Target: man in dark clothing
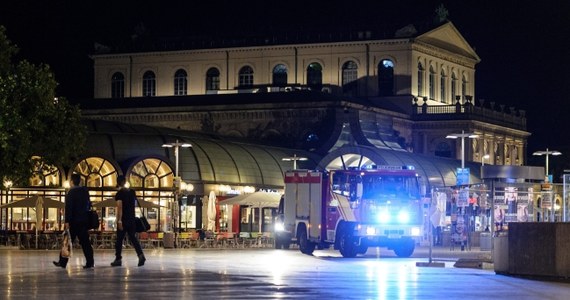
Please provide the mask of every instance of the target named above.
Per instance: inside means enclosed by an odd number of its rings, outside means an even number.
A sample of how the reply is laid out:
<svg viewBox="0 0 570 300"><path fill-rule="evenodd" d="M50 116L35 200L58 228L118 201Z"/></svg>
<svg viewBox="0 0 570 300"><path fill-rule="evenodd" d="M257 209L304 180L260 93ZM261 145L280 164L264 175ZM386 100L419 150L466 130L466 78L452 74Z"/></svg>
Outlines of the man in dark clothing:
<svg viewBox="0 0 570 300"><path fill-rule="evenodd" d="M91 206L89 193L86 187L80 185L81 179L80 175L75 173L71 175L71 180L72 186L65 196L65 230L69 230L72 243L78 236L86 261L86 265L83 266L84 269L94 268L94 262L93 249L91 245L88 230L88 215L87 213ZM61 256L61 254L58 262L54 261L54 265L60 267L65 268L69 259Z"/></svg>
<svg viewBox="0 0 570 300"><path fill-rule="evenodd" d="M111 264L113 267L122 265L122 254L123 241L126 235L128 234L130 240L138 256L138 267L143 266L146 260L141 247L139 241L135 235L136 230L135 219L135 210L136 196L134 191L126 187L125 188L126 178L123 176L119 176L117 180L118 185L121 189L116 193L115 198L117 205L116 219L117 221L117 239L115 245L115 252L116 258Z"/></svg>

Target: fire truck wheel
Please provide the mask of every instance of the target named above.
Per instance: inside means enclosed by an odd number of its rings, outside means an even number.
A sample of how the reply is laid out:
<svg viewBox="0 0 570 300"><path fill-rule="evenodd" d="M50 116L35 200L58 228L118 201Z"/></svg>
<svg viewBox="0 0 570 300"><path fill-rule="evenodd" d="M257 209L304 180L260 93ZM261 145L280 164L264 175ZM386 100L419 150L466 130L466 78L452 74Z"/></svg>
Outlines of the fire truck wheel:
<svg viewBox="0 0 570 300"><path fill-rule="evenodd" d="M275 244L274 242L275 249L281 249L282 245L282 243L281 239L277 237L276 239L275 237Z"/></svg>
<svg viewBox="0 0 570 300"><path fill-rule="evenodd" d="M358 248L357 254L364 254L368 251L368 247L364 245L360 245Z"/></svg>
<svg viewBox="0 0 570 300"><path fill-rule="evenodd" d="M299 236L298 238L300 251L305 254L310 255L312 254L315 248L315 244L311 242L308 240L306 230L302 230L299 232Z"/></svg>
<svg viewBox="0 0 570 300"><path fill-rule="evenodd" d="M342 232L339 245L339 249L344 258L352 258L356 256L358 251L358 247L355 245L354 241L354 237L349 233L345 231Z"/></svg>
<svg viewBox="0 0 570 300"><path fill-rule="evenodd" d="M409 257L413 254L415 247L415 243L412 239L400 243L394 247L394 253L399 257Z"/></svg>

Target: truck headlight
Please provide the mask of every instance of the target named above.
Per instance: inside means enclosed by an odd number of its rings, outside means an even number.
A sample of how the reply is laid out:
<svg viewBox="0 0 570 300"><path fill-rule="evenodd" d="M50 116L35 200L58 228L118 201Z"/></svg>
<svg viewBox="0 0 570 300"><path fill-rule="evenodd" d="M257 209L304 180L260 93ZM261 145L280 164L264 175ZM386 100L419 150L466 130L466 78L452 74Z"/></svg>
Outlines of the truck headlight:
<svg viewBox="0 0 570 300"><path fill-rule="evenodd" d="M419 236L421 235L421 231L419 227L412 227L411 230L411 236Z"/></svg>
<svg viewBox="0 0 570 300"><path fill-rule="evenodd" d="M389 223L391 218L391 217L388 211L381 211L378 215L378 221L381 223Z"/></svg>
<svg viewBox="0 0 570 300"><path fill-rule="evenodd" d="M276 222L274 226L274 230L277 232L281 231L285 231L284 223L280 222Z"/></svg>
<svg viewBox="0 0 570 300"><path fill-rule="evenodd" d="M398 222L403 223L408 223L410 219L409 213L406 211L403 210L398 213Z"/></svg>

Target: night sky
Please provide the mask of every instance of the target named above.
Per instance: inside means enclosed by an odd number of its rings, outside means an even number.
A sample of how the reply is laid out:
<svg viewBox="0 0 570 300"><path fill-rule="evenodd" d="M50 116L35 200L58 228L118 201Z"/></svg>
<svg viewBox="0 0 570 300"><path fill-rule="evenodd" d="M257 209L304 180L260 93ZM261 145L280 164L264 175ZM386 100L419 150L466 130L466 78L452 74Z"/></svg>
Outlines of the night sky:
<svg viewBox="0 0 570 300"><path fill-rule="evenodd" d="M266 31L270 34L309 28L332 32L338 28L364 29L384 24L404 25L430 20L436 7L442 2L449 13L449 18L482 59L476 68L476 98L503 104L527 111L529 138L528 153L548 147L570 155L570 95L566 90L570 85L569 61L570 57L570 0L550 1L506 0L496 1L474 0L438 1L427 0L379 1L301 1L297 0L277 1L266 0L240 1L150 1L142 0L113 1L13 0L0 3L0 25L6 26L8 36L20 49L19 57L37 63L45 63L51 66L59 83L58 94L72 100L92 97L92 62L88 56L93 53L94 41L106 45L116 45L128 40L135 31L136 25L142 23L147 31L155 35L221 36Z"/></svg>

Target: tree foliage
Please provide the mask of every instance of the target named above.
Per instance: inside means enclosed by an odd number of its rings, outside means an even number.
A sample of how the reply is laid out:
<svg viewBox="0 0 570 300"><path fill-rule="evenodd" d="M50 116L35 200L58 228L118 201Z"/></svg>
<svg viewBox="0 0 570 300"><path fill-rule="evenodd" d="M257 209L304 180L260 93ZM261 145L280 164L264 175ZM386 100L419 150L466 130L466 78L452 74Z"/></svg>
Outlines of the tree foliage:
<svg viewBox="0 0 570 300"><path fill-rule="evenodd" d="M7 39L4 28L0 26L0 179L10 180L16 185L23 186L27 185L34 171L40 167L49 168L53 166L67 166L83 151L86 137L86 128L81 122L81 115L78 107L70 105L68 101L62 97L56 98L55 91L57 83L48 65L34 65L25 60L14 62L13 58L19 49Z"/></svg>

